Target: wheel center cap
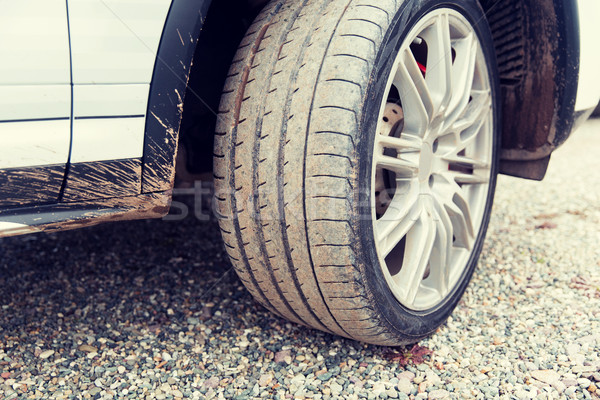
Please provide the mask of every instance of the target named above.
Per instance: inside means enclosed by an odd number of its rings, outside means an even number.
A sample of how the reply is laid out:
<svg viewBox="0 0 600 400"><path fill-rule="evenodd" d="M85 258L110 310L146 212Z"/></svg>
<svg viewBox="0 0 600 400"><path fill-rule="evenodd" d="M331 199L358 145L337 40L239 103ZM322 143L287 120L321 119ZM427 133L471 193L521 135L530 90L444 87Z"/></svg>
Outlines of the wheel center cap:
<svg viewBox="0 0 600 400"><path fill-rule="evenodd" d="M419 181L424 182L428 181L431 174L433 161L433 153L431 145L428 143L424 143L421 151L419 165L419 170L418 175Z"/></svg>

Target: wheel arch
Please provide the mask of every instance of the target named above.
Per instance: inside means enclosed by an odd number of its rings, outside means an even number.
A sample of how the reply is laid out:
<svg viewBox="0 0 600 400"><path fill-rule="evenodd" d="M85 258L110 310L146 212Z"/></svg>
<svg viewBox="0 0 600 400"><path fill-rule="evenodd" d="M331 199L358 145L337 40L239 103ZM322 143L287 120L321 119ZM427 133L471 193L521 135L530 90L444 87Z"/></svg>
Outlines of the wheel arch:
<svg viewBox="0 0 600 400"><path fill-rule="evenodd" d="M485 11L494 37L503 96L503 124L500 172L509 175L539 180L544 177L552 151L562 144L572 131L576 117L575 104L577 93L579 65L579 26L577 2L565 0L509 0L500 2L492 0L479 0Z"/></svg>
<svg viewBox="0 0 600 400"><path fill-rule="evenodd" d="M142 194L172 189L178 140L184 102L194 54L212 0L173 0L164 27L156 58L150 89L144 140L142 180Z"/></svg>

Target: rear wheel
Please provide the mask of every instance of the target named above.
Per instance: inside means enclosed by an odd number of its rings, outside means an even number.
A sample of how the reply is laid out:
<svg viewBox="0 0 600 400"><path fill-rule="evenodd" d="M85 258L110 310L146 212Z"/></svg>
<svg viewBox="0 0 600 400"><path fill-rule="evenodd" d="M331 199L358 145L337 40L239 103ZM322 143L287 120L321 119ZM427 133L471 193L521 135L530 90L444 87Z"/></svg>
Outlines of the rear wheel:
<svg viewBox="0 0 600 400"><path fill-rule="evenodd" d="M250 28L235 57L224 90L217 129L214 164L218 214L226 248L240 278L259 302L274 312L294 322L366 342L391 345L414 342L434 331L451 313L463 293L475 267L490 214L496 175L499 91L492 42L483 12L475 1L424 1L322 0L290 1L270 2Z"/></svg>

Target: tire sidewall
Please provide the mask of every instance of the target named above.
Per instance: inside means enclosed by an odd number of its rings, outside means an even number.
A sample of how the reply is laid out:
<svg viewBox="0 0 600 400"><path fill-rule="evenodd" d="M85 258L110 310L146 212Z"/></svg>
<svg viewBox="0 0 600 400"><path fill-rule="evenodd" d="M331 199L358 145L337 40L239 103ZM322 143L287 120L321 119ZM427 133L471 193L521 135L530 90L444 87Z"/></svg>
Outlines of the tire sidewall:
<svg viewBox="0 0 600 400"><path fill-rule="evenodd" d="M482 247L490 216L496 180L500 134L500 90L492 37L484 14L477 2L472 0L446 1L427 0L404 2L394 17L376 57L366 93L361 124L358 154L359 158L358 174L359 186L359 236L363 259L364 273L372 303L391 333L395 333L404 340L408 337L418 339L432 333L445 321L456 306L467 286L474 271ZM371 217L371 178L374 143L380 107L382 103L388 78L399 50L404 39L415 24L426 14L438 8L451 8L459 12L470 22L480 41L484 53L491 86L494 117L494 130L491 177L482 224L466 267L461 277L451 293L443 302L431 309L423 311L410 310L398 302L388 286L380 264L375 245L373 225Z"/></svg>

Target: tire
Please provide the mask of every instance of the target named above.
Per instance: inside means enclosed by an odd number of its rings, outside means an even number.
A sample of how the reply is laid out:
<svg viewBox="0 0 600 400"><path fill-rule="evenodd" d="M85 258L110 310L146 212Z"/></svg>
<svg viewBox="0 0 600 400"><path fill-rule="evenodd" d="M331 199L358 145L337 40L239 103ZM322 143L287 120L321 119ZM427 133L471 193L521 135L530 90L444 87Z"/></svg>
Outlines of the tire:
<svg viewBox="0 0 600 400"><path fill-rule="evenodd" d="M239 277L258 302L276 314L291 321L348 338L380 345L410 344L433 333L447 319L464 292L478 261L491 210L497 170L500 94L492 40L484 14L476 1L324 0L282 0L269 3L248 30L233 61L222 96L215 139L214 172L217 211L225 247ZM405 101L404 108L398 105L412 88L394 89L420 79L414 72L410 81L388 79L400 65L396 54L407 54L407 36L428 18L449 22L452 29L444 30L442 22L432 32L450 32L465 43L468 37L476 39L469 47L478 56L464 59L473 60L474 76L458 82L456 90L433 103ZM411 139L423 111L432 116L435 110L445 118L432 117L421 128L433 132L434 123L440 133L447 122L452 130L468 120L471 124L464 140L487 158L484 167L465 157L471 146L456 154L439 172L440 177L452 176L452 182L439 181L433 167L444 150L449 136L424 145L430 133L423 133L418 150L405 150L400 146L390 158L389 136ZM378 186L384 173L400 208L410 202L401 200L416 186L426 193L429 184L432 196L417 195L418 214L405 213L403 218L394 218L394 208L383 200ZM387 235L378 240L390 209L392 223L405 220L412 228L393 248L391 255L384 256L383 243L394 242ZM425 77L438 74L431 56L421 66ZM437 201L437 187L448 187L453 196L451 200ZM465 102L452 103L464 82L466 93ZM429 293L429 279L440 287L437 301ZM468 199L475 199L471 228L468 223ZM413 158L409 167L395 165L400 157ZM447 59L463 60L458 46ZM387 265L401 261L400 273ZM415 279L417 289L403 288ZM474 35L460 33L464 24ZM408 273L412 279L397 278Z"/></svg>

